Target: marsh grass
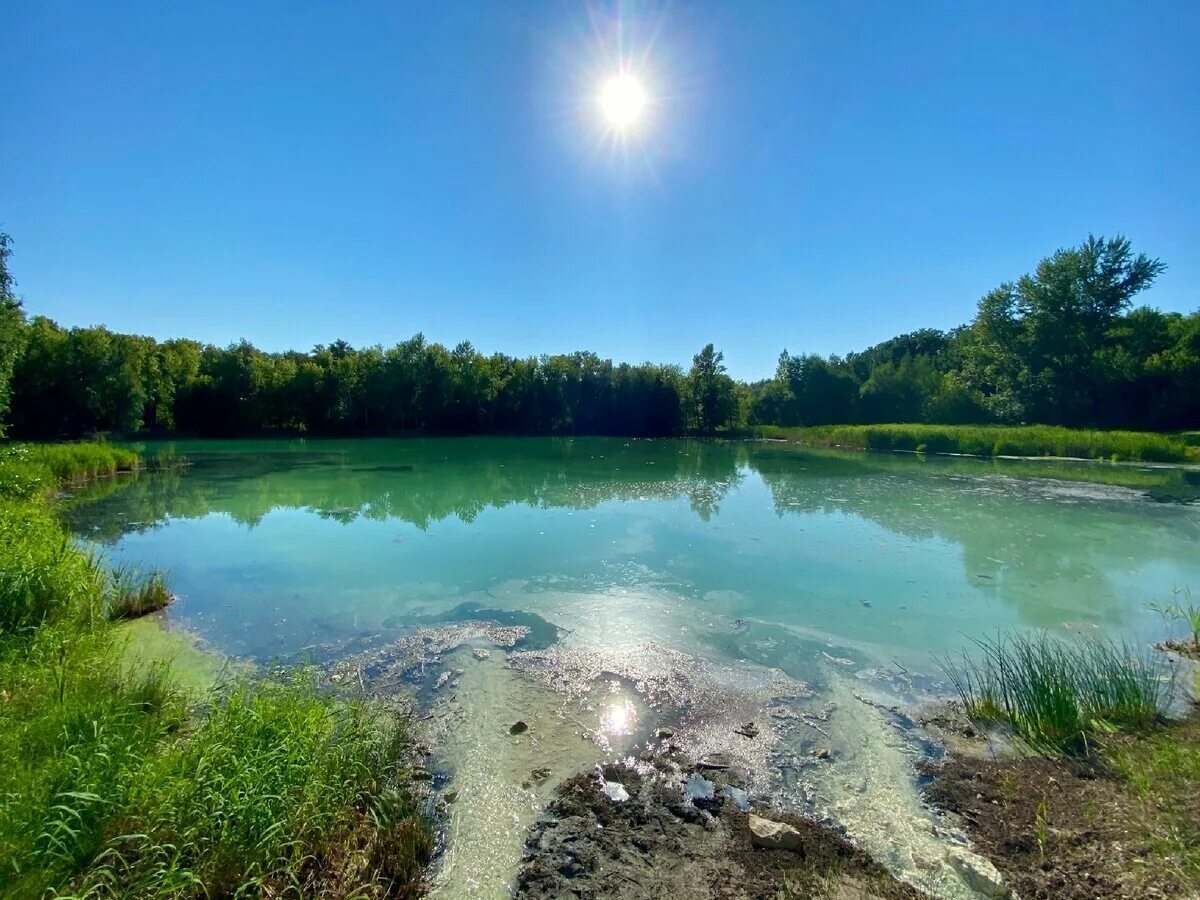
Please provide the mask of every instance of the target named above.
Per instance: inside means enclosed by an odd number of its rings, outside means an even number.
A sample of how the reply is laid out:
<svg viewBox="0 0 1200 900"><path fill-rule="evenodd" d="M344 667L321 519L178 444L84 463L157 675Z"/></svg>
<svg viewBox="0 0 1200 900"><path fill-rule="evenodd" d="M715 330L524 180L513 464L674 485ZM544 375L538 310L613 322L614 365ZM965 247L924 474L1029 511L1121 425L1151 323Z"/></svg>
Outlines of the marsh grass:
<svg viewBox="0 0 1200 900"><path fill-rule="evenodd" d="M118 566L113 569L110 577L111 583L105 613L110 622L137 618L165 608L175 599L167 585L166 576L161 572L141 573L126 566Z"/></svg>
<svg viewBox="0 0 1200 900"><path fill-rule="evenodd" d="M1007 724L1017 736L1039 752L1086 754L1090 735L1145 730L1162 719L1173 695L1173 677L1165 677L1159 663L1148 653L1126 644L1097 639L1069 643L1042 633L976 640L978 654L939 658L938 663L950 679L968 715L976 721Z"/></svg>
<svg viewBox="0 0 1200 900"><path fill-rule="evenodd" d="M759 430L762 437L790 440L815 445L867 450L884 450L941 453L956 453L988 457L1001 456L1064 457L1089 459L1176 462L1200 461L1200 451L1178 436L1147 432L1114 431L1043 426L881 424L877 425L842 425L795 427L764 426Z"/></svg>
<svg viewBox="0 0 1200 900"><path fill-rule="evenodd" d="M413 896L433 843L405 769L407 715L394 710L343 702L320 693L311 674L299 672L268 681L244 679L194 708L166 664L145 664L133 669L124 663L125 644L111 621L158 606L171 596L162 573L112 572L68 537L46 496L64 481L138 465L104 445L94 452L72 444L68 450L5 451L0 460L0 760L0 896L12 898L62 897Z"/></svg>

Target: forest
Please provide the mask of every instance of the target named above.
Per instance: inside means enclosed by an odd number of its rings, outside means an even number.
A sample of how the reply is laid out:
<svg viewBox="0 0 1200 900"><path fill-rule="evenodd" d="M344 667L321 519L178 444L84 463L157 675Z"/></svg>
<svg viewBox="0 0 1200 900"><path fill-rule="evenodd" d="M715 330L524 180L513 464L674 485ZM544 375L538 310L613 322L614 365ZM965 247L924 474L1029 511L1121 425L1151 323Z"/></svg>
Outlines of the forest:
<svg viewBox="0 0 1200 900"><path fill-rule="evenodd" d="M0 232L0 425L12 438L43 439L106 433L229 436L281 433L328 435L419 433L602 434L640 436L708 434L751 427L869 423L1007 424L1034 423L1078 427L1177 430L1200 425L1200 308L1186 315L1133 304L1166 268L1162 261L1134 252L1128 239L1090 236L1077 247L1056 251L1019 279L999 285L980 299L974 320L949 331L925 328L843 356L781 352L774 378L751 384L730 378L721 352L711 343L697 353L689 370L675 365L615 363L589 352L526 358L480 353L466 340L451 349L417 335L393 346L354 347L341 340L306 351L265 353L245 341L223 348L183 338L167 340L110 331L103 326L64 328L44 316L27 315L9 265L13 241Z"/></svg>

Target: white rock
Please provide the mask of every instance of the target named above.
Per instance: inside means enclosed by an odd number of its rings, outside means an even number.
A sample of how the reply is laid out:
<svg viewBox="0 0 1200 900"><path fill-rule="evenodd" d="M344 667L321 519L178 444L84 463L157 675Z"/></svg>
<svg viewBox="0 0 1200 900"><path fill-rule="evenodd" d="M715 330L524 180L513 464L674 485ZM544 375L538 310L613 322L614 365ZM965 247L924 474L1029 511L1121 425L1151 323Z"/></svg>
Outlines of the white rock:
<svg viewBox="0 0 1200 900"><path fill-rule="evenodd" d="M629 800L629 795L623 785L617 782L611 781L603 781L603 791L608 798L614 802L623 802Z"/></svg>
<svg viewBox="0 0 1200 900"><path fill-rule="evenodd" d="M983 896L991 898L1009 898L1013 896L1011 890L1005 885L1001 874L990 861L976 854L952 847L946 854L946 860L955 871L960 875L970 888Z"/></svg>
<svg viewBox="0 0 1200 900"><path fill-rule="evenodd" d="M802 838L800 832L789 824L769 820L752 814L747 818L753 846L768 849L781 849L799 853L803 852Z"/></svg>

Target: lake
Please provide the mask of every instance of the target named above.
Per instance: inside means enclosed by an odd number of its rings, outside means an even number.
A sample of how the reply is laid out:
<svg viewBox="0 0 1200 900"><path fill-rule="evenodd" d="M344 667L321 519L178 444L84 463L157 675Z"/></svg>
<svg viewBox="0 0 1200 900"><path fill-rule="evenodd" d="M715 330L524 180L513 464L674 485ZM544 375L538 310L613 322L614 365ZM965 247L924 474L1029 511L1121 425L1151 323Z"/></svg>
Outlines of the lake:
<svg viewBox="0 0 1200 900"><path fill-rule="evenodd" d="M935 659L998 631L1040 628L1063 634L1108 635L1145 643L1168 629L1148 603L1169 601L1174 589L1200 585L1200 512L1196 472L1091 464L989 461L807 450L779 443L658 441L588 438L177 441L169 446L192 465L93 488L66 506L70 527L117 562L166 569L178 598L167 617L226 655L263 662L309 660L363 691L405 691L420 703L442 772L458 799L448 807L448 843L435 890L443 896L502 896L519 860L523 832L560 778L606 757L637 752L666 728L694 756L723 754L750 771L757 796L836 819L898 871L940 896L966 896L939 860L939 842L916 792L912 761L935 750L909 727L907 714L947 689Z"/></svg>

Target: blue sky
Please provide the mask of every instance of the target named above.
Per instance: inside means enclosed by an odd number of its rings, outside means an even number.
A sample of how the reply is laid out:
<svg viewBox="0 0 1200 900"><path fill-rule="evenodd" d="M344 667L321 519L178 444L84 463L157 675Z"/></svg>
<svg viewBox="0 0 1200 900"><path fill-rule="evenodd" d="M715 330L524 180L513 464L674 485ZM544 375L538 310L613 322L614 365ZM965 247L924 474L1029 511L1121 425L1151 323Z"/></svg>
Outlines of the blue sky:
<svg viewBox="0 0 1200 900"><path fill-rule="evenodd" d="M619 360L685 362L707 340L724 349L732 375L754 379L771 373L779 351L845 352L921 326L951 327L970 318L979 295L1088 233L1122 233L1170 266L1147 301L1184 312L1200 304L1200 4L895 2L610 3L520 2L30 3L0 0L6 47L0 65L0 226L15 238L14 271L28 309L70 325L103 323L115 329L228 343L242 337L271 350L333 341L391 344L422 330L430 339L523 355L588 348ZM604 131L595 94L624 59L645 83L651 106L621 144Z"/></svg>

